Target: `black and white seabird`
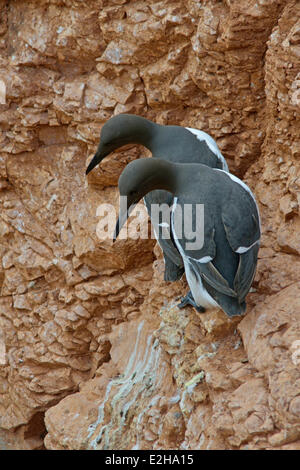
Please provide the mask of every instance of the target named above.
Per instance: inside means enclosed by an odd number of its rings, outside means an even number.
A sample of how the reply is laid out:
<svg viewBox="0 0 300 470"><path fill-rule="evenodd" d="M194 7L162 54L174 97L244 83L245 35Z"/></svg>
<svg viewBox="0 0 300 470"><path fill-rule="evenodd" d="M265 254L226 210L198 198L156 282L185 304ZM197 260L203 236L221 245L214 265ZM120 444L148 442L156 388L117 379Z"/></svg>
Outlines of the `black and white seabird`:
<svg viewBox="0 0 300 470"><path fill-rule="evenodd" d="M118 236L119 232L126 221L130 210L140 199L152 190L164 190L170 192L174 198L171 220L173 236L177 247L183 259L187 281L189 285L195 305L199 311L218 306L229 316L242 315L246 309L245 297L249 291L255 274L260 237L260 225L259 214L255 199L247 185L230 173L200 164L179 164L157 159L146 159L134 160L125 167L119 179L119 191L121 196L127 196L127 207L120 210L115 232L114 239ZM198 204L204 204L203 244L200 249L188 249L186 236L178 236L178 228L175 217L177 207L181 206L182 212L188 203L194 207ZM195 227L194 215L192 223Z"/></svg>
<svg viewBox="0 0 300 470"><path fill-rule="evenodd" d="M214 139L205 132L195 129L172 125L160 125L137 115L127 114L120 114L109 119L101 129L100 142L95 155L87 167L86 175L110 153L122 146L129 144L141 144L150 150L153 157L176 163L201 163L211 167L228 171L228 166ZM165 273L164 277L166 281L174 281L180 278L184 271L184 264L182 258L175 245L171 235L169 239L162 237L161 229L158 225L154 230L156 237L164 255L165 265ZM155 191L145 196L144 201L150 216L152 204L168 204L171 208L173 200L172 195L164 191ZM187 296L186 302L192 301L191 296Z"/></svg>

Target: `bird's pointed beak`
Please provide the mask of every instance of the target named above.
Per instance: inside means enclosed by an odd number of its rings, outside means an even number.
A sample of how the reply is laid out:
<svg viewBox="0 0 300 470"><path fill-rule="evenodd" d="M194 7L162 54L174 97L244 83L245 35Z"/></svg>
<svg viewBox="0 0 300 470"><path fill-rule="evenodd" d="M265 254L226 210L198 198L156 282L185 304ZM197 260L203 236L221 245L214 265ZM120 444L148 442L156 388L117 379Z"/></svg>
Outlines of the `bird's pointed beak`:
<svg viewBox="0 0 300 470"><path fill-rule="evenodd" d="M96 154L92 159L88 166L86 170L86 175L88 175L94 168L98 163L100 163L96 157L98 156Z"/></svg>
<svg viewBox="0 0 300 470"><path fill-rule="evenodd" d="M130 215L135 207L137 203L137 201L132 201L128 198L125 196L120 196L120 206L118 219L116 223L115 229L113 237L113 243L115 242L122 228L125 224Z"/></svg>
<svg viewBox="0 0 300 470"><path fill-rule="evenodd" d="M94 156L90 162L86 170L86 175L87 175L110 153L106 151L105 150L102 144L101 146L101 141L96 152Z"/></svg>
<svg viewBox="0 0 300 470"><path fill-rule="evenodd" d="M120 230L120 216L117 221L113 237L113 242L114 244L119 234Z"/></svg>

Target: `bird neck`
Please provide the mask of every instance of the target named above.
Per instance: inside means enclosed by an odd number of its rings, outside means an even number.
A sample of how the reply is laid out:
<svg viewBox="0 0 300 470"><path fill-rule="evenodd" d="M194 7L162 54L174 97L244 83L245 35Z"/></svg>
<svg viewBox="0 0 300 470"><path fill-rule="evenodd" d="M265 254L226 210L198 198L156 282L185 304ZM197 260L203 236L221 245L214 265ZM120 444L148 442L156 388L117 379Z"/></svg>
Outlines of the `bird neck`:
<svg viewBox="0 0 300 470"><path fill-rule="evenodd" d="M175 164L171 163L167 161L155 159L155 164L152 160L155 169L151 175L144 181L144 188L149 192L155 190L163 190L167 191L171 193L175 196L178 191L178 175Z"/></svg>
<svg viewBox="0 0 300 470"><path fill-rule="evenodd" d="M158 126L157 124L142 117L136 117L134 124L134 138L132 143L136 143L145 146L148 150L152 151L152 145L156 130Z"/></svg>

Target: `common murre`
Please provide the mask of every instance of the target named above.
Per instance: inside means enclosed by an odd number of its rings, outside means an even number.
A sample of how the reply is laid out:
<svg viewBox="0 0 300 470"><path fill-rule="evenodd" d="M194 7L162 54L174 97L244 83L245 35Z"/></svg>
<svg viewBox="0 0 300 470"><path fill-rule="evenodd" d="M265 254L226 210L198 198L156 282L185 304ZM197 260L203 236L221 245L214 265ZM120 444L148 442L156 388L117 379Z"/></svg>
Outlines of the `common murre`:
<svg viewBox="0 0 300 470"><path fill-rule="evenodd" d="M260 223L258 209L253 195L247 185L229 173L200 164L178 164L158 159L146 159L134 160L125 167L119 179L119 195L127 197L127 207L121 209L115 231L114 240L127 219L130 208L149 192L160 189L170 192L174 199L171 221L174 240L183 260L187 279L192 295L188 294L186 303L192 303L199 311L218 306L229 316L240 315L246 311L245 297L249 291L255 274L260 237ZM181 226L176 223L176 208L180 207L182 213L187 205L195 206L202 203L204 207L204 222L201 227L203 231L203 246L195 249L188 248L184 227L184 218L181 219ZM192 216L195 227L195 211ZM181 230L181 236L177 235Z"/></svg>
<svg viewBox="0 0 300 470"><path fill-rule="evenodd" d="M172 125L160 125L142 117L130 114L120 114L109 119L103 126L101 130L100 142L95 155L87 167L86 175L111 152L124 145L132 143L140 144L148 148L151 152L153 157L177 163L201 163L208 166L228 171L228 167L226 161L213 138L201 130ZM165 264L165 272L164 277L166 281L174 281L182 277L184 270L184 263L171 234L168 238L163 237L161 223L153 227L157 240L163 252ZM144 201L151 219L151 204L167 204L171 208L173 201L172 195L166 191L156 190L145 196ZM192 296L185 297L185 303L193 303ZM164 230L166 230L166 222L164 222Z"/></svg>

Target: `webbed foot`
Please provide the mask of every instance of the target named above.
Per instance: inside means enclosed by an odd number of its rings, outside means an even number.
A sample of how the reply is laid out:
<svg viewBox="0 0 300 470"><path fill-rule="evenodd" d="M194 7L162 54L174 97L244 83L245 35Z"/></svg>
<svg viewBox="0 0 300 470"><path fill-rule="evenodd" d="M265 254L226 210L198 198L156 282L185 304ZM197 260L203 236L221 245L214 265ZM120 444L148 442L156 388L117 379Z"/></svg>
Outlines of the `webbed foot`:
<svg viewBox="0 0 300 470"><path fill-rule="evenodd" d="M199 307L195 302L191 292L191 290L185 297L181 298L181 302L176 306L181 309L188 305L190 305L194 307L199 313L203 313L207 310L205 308L200 305Z"/></svg>

